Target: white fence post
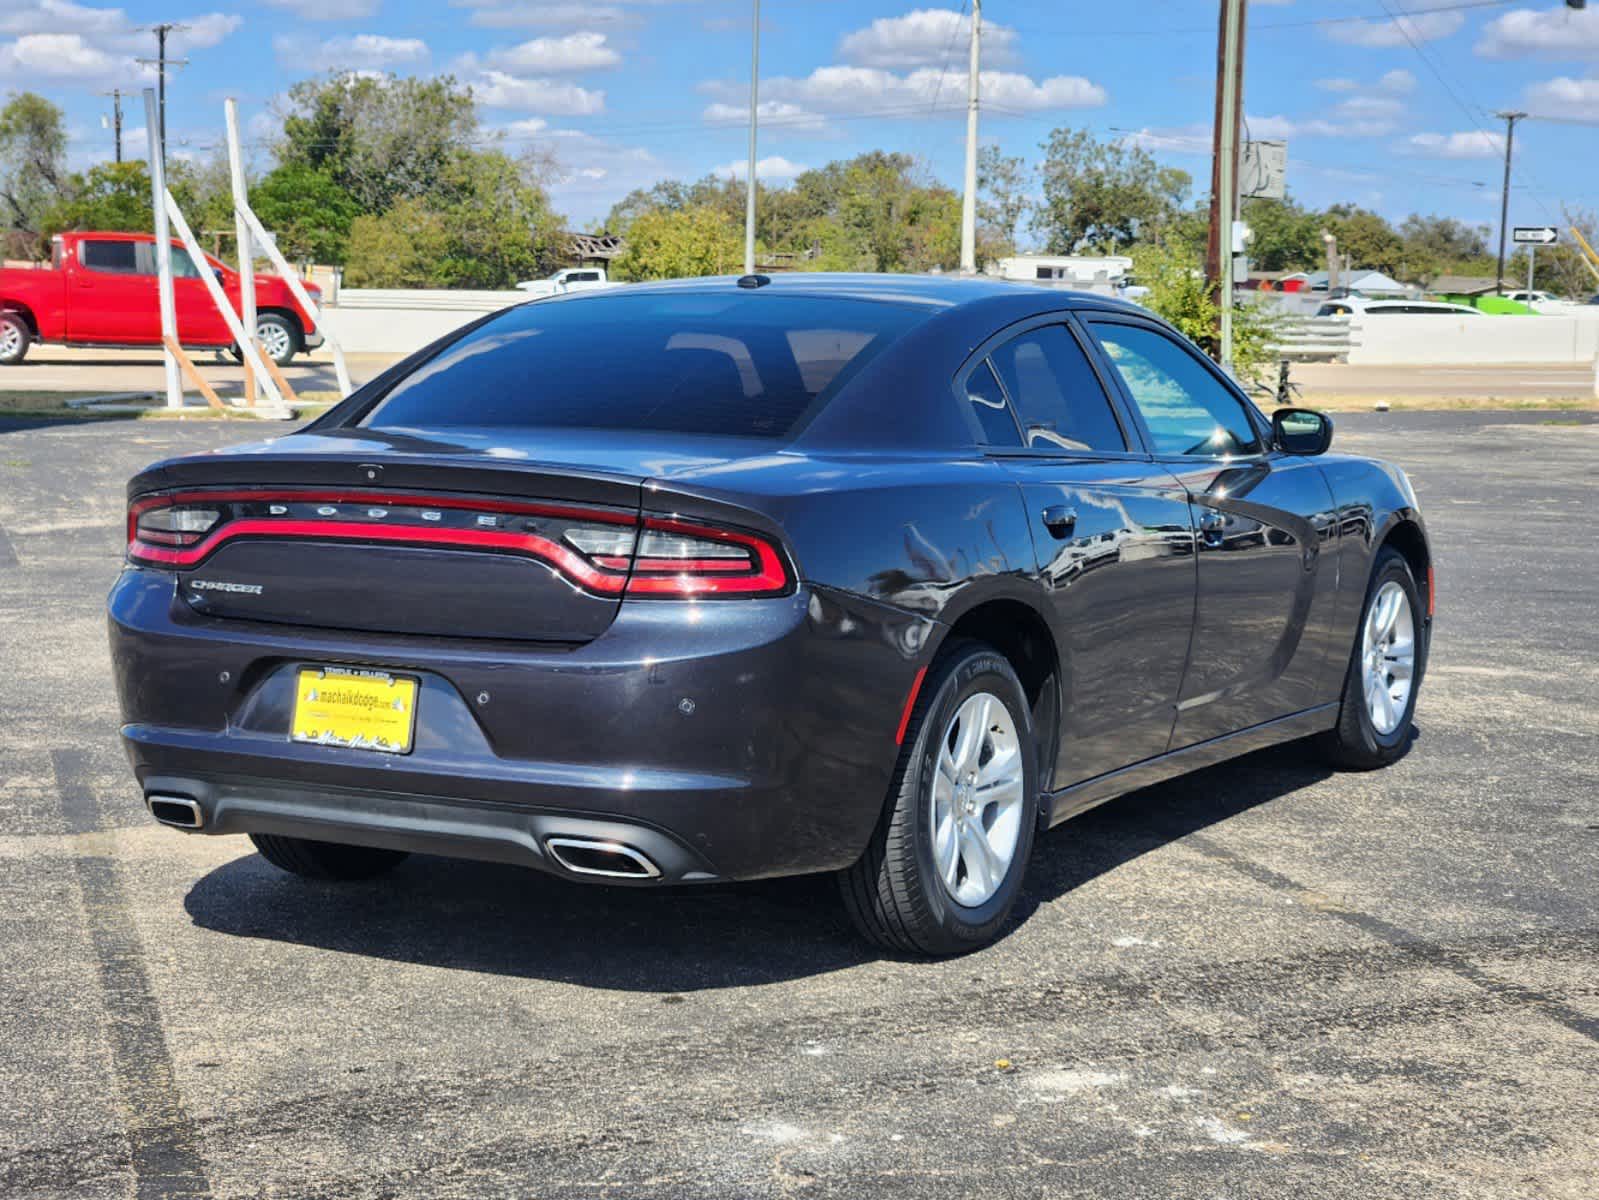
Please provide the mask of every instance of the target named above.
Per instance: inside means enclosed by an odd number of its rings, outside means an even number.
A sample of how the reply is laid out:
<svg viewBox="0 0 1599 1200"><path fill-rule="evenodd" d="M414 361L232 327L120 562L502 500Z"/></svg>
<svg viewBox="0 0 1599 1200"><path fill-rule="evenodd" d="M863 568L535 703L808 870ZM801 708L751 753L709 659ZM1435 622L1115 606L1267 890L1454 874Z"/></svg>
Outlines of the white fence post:
<svg viewBox="0 0 1599 1200"><path fill-rule="evenodd" d="M297 274L276 246L275 241L265 229L246 202L238 210L238 214L249 227L256 239L288 286L291 292L318 329L322 331L325 343L331 347L334 356L335 368L341 396L349 396L353 389L342 347L333 330L326 324L323 312L304 288Z"/></svg>
<svg viewBox="0 0 1599 1200"><path fill-rule="evenodd" d="M156 96L154 89L144 88L143 92L146 114L146 128L149 151L149 171L151 180L160 321L163 337L163 355L165 367L167 405L170 409L183 407L184 399L177 361L167 343L178 344L178 334L175 311L167 213L163 200L166 194L164 169L158 137L158 120Z"/></svg>
<svg viewBox="0 0 1599 1200"><path fill-rule="evenodd" d="M225 116L231 187L235 210L234 216L239 268L242 324L251 340L255 340L257 328L257 314L254 275L254 258L249 227L239 212L241 206L247 206L247 195L243 165L239 145L236 102L230 97L225 100ZM248 370L246 378L248 403L254 405L257 380L253 370Z"/></svg>
<svg viewBox="0 0 1599 1200"><path fill-rule="evenodd" d="M250 368L255 372L274 411L269 415L292 420L293 414L286 404L262 358L254 337L246 333L239 318L214 275L203 267L197 272ZM205 263L206 259L175 200L168 190L165 194L166 213L196 265Z"/></svg>

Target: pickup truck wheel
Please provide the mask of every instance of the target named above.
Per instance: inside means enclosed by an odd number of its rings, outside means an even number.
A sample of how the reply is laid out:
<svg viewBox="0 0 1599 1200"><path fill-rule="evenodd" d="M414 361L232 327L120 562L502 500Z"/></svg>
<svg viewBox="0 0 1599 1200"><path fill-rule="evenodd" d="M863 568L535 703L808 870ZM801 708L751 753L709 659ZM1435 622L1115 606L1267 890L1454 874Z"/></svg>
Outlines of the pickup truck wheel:
<svg viewBox="0 0 1599 1200"><path fill-rule="evenodd" d="M25 357L32 342L32 334L25 320L13 312L0 312L0 365L19 365Z"/></svg>
<svg viewBox="0 0 1599 1200"><path fill-rule="evenodd" d="M270 312L257 315L257 338L267 355L278 366L289 365L299 347L300 333L285 316Z"/></svg>

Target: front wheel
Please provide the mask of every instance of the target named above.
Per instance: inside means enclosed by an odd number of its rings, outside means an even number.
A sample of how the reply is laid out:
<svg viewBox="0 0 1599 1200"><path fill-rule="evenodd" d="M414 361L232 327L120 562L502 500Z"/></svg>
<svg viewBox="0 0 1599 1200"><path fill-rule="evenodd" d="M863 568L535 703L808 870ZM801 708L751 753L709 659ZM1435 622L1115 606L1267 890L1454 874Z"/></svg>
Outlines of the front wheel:
<svg viewBox="0 0 1599 1200"><path fill-rule="evenodd" d="M979 948L998 938L1019 895L1038 820L1038 763L1026 693L1007 659L984 644L963 641L942 651L929 671L915 705L885 811L862 858L839 875L845 906L862 935L893 951L950 956Z"/></svg>
<svg viewBox="0 0 1599 1200"><path fill-rule="evenodd" d="M274 312L258 313L257 322L257 340L265 355L280 367L288 365L294 357L300 346L300 333L290 319ZM236 361L242 361L243 355L235 344L227 350Z"/></svg>
<svg viewBox="0 0 1599 1200"><path fill-rule="evenodd" d="M1373 770L1398 760L1409 744L1412 721L1426 662L1427 634L1418 589L1406 559L1391 547L1383 547L1376 560L1346 678L1337 725L1321 737L1321 746L1328 760L1342 769Z"/></svg>
<svg viewBox="0 0 1599 1200"><path fill-rule="evenodd" d="M32 333L26 321L14 312L0 311L0 365L16 365L21 363L26 355L32 342Z"/></svg>

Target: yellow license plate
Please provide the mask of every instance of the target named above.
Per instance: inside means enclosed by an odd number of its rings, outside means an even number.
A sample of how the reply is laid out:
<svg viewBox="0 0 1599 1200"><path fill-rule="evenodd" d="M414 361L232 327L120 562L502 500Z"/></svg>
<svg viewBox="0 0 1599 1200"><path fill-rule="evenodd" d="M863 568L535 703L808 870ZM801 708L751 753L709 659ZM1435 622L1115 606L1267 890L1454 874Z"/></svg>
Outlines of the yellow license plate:
<svg viewBox="0 0 1599 1200"><path fill-rule="evenodd" d="M373 670L328 667L300 669L291 726L291 740L398 754L410 751L415 719L417 681Z"/></svg>

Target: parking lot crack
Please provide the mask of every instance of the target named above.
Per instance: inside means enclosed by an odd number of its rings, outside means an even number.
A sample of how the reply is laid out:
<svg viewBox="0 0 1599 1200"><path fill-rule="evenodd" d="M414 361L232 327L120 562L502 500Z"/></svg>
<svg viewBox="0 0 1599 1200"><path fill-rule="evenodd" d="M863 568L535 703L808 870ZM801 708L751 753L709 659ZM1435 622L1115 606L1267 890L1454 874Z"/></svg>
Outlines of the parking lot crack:
<svg viewBox="0 0 1599 1200"><path fill-rule="evenodd" d="M115 858L81 853L72 857L107 1015L105 1026L129 1147L138 1198L210 1197L211 1190L193 1132L193 1125L182 1103L161 1024L161 1016L144 963L144 951L132 919L130 904ZM74 749L55 749L50 753L63 815L70 835L91 834L100 830L100 808L84 754Z"/></svg>

